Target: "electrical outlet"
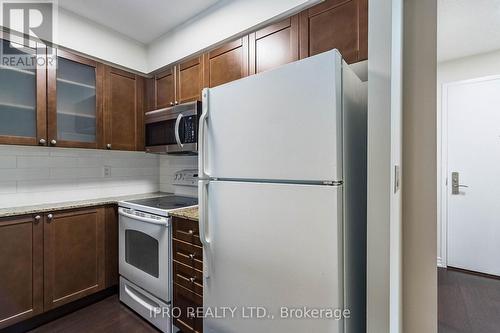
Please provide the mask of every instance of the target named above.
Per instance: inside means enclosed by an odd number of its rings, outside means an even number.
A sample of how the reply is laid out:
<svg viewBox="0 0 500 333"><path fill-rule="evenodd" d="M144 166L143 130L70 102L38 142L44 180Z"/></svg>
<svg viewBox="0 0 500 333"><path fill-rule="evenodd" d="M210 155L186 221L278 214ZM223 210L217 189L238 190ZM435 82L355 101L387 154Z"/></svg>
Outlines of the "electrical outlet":
<svg viewBox="0 0 500 333"><path fill-rule="evenodd" d="M111 166L104 166L104 177L107 178L111 177Z"/></svg>

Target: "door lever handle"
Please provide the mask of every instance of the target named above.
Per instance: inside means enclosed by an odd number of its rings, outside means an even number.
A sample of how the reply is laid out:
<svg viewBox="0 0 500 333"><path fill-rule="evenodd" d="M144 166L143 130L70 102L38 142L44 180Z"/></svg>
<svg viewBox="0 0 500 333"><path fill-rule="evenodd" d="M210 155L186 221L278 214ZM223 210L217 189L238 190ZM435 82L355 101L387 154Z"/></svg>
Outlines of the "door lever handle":
<svg viewBox="0 0 500 333"><path fill-rule="evenodd" d="M456 195L460 194L460 188L467 188L470 186L466 185L460 184L459 179L459 173L457 172L452 172L452 195Z"/></svg>

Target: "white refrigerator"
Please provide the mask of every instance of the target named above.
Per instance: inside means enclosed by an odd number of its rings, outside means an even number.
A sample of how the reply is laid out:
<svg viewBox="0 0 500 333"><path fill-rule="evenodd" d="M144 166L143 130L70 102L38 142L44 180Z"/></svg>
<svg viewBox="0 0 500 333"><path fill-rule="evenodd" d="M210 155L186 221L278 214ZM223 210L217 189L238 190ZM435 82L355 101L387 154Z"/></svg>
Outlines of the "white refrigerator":
<svg viewBox="0 0 500 333"><path fill-rule="evenodd" d="M204 252L204 333L252 333L256 332L295 333L313 332L318 333L365 332L366 278L366 87L343 60L337 49L265 72L203 91L203 112L200 120L199 167L200 235Z"/></svg>

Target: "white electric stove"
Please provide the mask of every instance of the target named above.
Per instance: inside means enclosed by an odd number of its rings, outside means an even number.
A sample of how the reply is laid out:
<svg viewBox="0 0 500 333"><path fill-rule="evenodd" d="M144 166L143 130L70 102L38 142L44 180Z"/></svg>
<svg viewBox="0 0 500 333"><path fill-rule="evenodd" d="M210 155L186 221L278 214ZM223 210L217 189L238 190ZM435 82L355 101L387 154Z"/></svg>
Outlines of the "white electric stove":
<svg viewBox="0 0 500 333"><path fill-rule="evenodd" d="M171 210L198 205L198 198L176 195L172 193L167 193L160 197L119 202L119 262L120 284L120 300L162 331L168 333L172 332L172 321L169 315L172 301L172 249ZM197 170L184 170L176 173L174 185L181 186L197 186Z"/></svg>

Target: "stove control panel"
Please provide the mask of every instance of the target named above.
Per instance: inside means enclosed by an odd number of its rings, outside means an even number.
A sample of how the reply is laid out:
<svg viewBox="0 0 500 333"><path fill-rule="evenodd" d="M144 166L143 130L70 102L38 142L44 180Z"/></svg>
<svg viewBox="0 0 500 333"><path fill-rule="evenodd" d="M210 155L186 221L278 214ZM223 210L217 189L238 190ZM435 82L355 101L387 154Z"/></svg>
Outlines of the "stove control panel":
<svg viewBox="0 0 500 333"><path fill-rule="evenodd" d="M188 186L197 187L198 183L198 170L196 169L185 169L179 171L175 173L173 183L173 185Z"/></svg>

